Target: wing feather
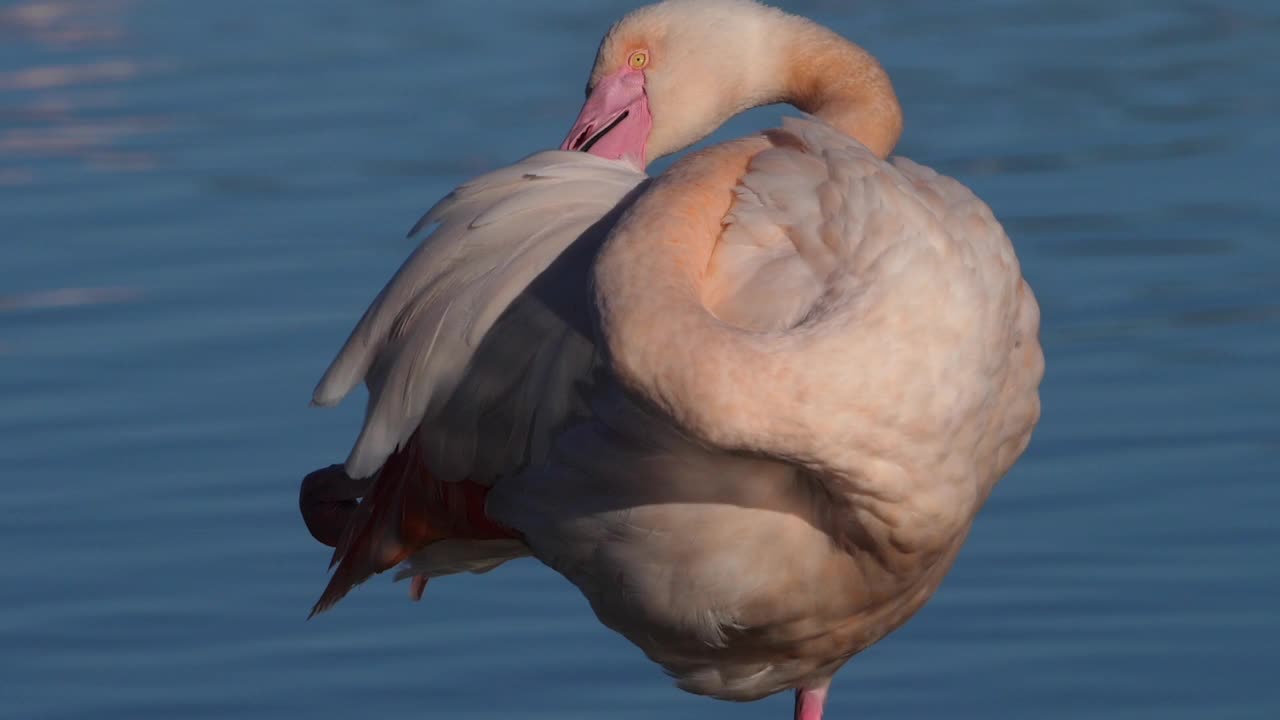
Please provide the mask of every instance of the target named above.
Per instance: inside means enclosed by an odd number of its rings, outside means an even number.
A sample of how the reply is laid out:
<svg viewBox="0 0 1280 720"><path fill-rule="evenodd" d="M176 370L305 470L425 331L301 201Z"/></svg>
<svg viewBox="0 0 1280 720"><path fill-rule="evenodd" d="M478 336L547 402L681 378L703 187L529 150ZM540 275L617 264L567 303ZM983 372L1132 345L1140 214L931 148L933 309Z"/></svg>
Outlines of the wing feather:
<svg viewBox="0 0 1280 720"><path fill-rule="evenodd" d="M370 393L364 426L346 462L347 473L354 477L368 477L423 424L443 409L499 318L568 247L586 235L599 235L599 226L647 177L631 166L582 153L547 151L480 177L457 188L428 211L409 234L437 225L376 297L317 386L312 399L316 405L336 405L363 378Z"/></svg>

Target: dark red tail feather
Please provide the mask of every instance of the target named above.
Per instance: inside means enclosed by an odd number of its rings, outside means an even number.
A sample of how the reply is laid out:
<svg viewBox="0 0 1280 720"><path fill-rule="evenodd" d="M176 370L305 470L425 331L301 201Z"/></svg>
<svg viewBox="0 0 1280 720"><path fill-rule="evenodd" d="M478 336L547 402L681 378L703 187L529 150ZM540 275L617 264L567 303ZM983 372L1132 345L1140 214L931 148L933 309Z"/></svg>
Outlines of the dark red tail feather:
<svg viewBox="0 0 1280 720"><path fill-rule="evenodd" d="M322 542L334 541L335 551L329 567L338 566L322 595L311 611L311 616L328 610L359 583L396 565L431 543L444 538L483 539L511 538L519 536L488 519L483 507L489 487L469 481L443 483L427 471L416 439L412 439L392 455L369 483L335 475L336 466L311 474L304 480L301 498L302 511L310 532ZM355 496L363 497L357 506L352 501ZM345 523L339 535L337 527Z"/></svg>

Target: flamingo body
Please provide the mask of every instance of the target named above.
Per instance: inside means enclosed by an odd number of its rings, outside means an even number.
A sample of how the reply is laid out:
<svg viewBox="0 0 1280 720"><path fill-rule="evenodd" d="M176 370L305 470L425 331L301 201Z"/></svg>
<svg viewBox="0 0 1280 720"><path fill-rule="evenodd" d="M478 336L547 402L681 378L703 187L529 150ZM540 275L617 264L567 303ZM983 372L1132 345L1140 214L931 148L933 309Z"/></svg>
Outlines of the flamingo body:
<svg viewBox="0 0 1280 720"><path fill-rule="evenodd" d="M670 0L629 15L606 35L592 73L592 94L560 151L542 152L455 189L418 224L437 226L376 299L315 391L318 404L336 403L363 378L371 393L365 425L344 468L310 478L302 499L313 534L337 547L338 570L316 609L325 610L362 579L398 564L419 595L427 577L488 569L530 553L575 583L602 622L630 639L689 691L737 701L795 689L797 718L820 718L831 677L848 659L909 619L939 587L988 494L1025 448L1039 416L1039 313L1007 237L987 206L960 184L906 159L887 160L902 128L901 114L886 74L868 54L822 27L746 0ZM687 146L743 108L782 99L810 114L774 130L694 153L652 180L640 170L647 161Z"/></svg>

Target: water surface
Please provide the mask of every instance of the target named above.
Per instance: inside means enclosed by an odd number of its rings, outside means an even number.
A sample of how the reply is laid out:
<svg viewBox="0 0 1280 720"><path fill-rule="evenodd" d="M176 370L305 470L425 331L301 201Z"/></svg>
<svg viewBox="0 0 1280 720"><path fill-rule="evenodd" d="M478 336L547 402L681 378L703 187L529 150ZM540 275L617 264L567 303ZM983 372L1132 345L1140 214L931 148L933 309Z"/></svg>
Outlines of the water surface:
<svg viewBox="0 0 1280 720"><path fill-rule="evenodd" d="M290 0L267 3L145 0L22 0L0 4L0 460L0 716L17 718L538 717L783 718L789 697L739 707L681 694L629 644L600 627L572 586L530 560L488 575L434 582L423 604L405 602L406 586L375 579L316 622L303 619L325 580L326 554L307 537L294 507L297 478L346 454L360 422L359 399L331 412L307 408L311 387L372 296L413 247L401 235L429 204L465 178L559 142L574 117L599 35L630 3ZM1280 483L1280 208L1276 192L1280 10L1272 1L928 0L794 1L783 5L824 22L876 52L894 77L909 120L901 152L969 183L1005 222L1044 309L1044 418L1029 452L993 495L952 574L934 601L901 631L857 658L838 676L829 712L836 718L1279 718L1277 630ZM767 126L783 112L766 108L733 122L718 139Z"/></svg>

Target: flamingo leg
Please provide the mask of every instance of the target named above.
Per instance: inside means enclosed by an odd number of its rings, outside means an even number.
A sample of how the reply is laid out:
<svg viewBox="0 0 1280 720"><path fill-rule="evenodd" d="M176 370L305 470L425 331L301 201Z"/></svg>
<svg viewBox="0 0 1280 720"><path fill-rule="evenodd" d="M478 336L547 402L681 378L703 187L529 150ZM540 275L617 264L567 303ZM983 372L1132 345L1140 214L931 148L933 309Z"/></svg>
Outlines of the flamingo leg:
<svg viewBox="0 0 1280 720"><path fill-rule="evenodd" d="M818 687L806 688L796 688L795 693L795 703L794 720L821 720L829 687L829 680Z"/></svg>

